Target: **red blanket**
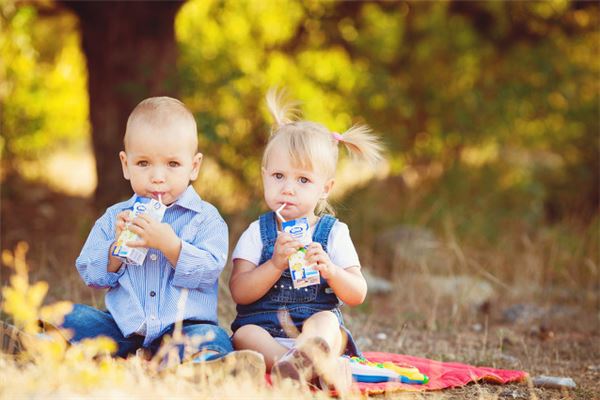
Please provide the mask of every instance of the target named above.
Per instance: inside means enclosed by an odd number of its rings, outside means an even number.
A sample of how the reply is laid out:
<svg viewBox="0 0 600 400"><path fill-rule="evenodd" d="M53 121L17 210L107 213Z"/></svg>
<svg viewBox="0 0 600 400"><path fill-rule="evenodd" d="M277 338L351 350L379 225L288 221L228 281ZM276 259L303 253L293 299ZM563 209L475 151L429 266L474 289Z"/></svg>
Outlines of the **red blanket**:
<svg viewBox="0 0 600 400"><path fill-rule="evenodd" d="M399 364L408 364L417 368L422 373L429 377L429 383L422 385L403 384L395 382L371 383L356 383L361 392L369 394L381 393L387 391L413 391L436 390L463 386L471 382L482 381L497 383L501 384L522 381L527 376L527 372L516 370L506 370L483 367L477 367L465 364L450 362L441 362L412 356L379 352L364 352L364 357L373 362L381 362L390 361Z"/></svg>

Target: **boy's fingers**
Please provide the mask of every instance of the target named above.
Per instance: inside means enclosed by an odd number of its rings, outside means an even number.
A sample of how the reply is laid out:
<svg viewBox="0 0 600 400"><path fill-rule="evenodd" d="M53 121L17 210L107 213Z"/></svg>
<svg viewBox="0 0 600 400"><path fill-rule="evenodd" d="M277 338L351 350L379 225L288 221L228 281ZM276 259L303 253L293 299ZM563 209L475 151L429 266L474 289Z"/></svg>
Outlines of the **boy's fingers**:
<svg viewBox="0 0 600 400"><path fill-rule="evenodd" d="M137 240L135 241L130 241L126 243L126 245L133 248L138 247L146 247L146 244L144 240Z"/></svg>

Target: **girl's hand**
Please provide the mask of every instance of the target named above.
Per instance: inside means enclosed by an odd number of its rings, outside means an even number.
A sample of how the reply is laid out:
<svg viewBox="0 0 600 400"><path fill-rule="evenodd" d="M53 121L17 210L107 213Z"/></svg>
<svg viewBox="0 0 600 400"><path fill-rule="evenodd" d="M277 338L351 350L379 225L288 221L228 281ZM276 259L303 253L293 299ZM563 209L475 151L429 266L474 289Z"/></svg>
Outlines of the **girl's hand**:
<svg viewBox="0 0 600 400"><path fill-rule="evenodd" d="M288 267L288 258L293 254L300 248L302 247L301 243L294 239L287 233L280 233L277 238L274 249L273 255L271 259L276 268L283 271Z"/></svg>
<svg viewBox="0 0 600 400"><path fill-rule="evenodd" d="M164 249L172 247L177 241L177 245L180 240L175 233L170 225L166 223L159 222L145 214L141 214L132 220L128 228L132 232L138 235L141 239L125 243L131 247L146 247L158 249L164 252Z"/></svg>
<svg viewBox="0 0 600 400"><path fill-rule="evenodd" d="M119 239L118 238L122 232L123 231L127 228L127 224L131 221L130 214L130 210L127 210L120 212L116 217L115 232L115 239Z"/></svg>
<svg viewBox="0 0 600 400"><path fill-rule="evenodd" d="M324 279L329 280L335 277L339 269L339 267L333 264L330 259L327 253L323 249L320 243L316 242L312 242L307 248L306 259L308 264L312 266L315 270L319 271L321 275Z"/></svg>

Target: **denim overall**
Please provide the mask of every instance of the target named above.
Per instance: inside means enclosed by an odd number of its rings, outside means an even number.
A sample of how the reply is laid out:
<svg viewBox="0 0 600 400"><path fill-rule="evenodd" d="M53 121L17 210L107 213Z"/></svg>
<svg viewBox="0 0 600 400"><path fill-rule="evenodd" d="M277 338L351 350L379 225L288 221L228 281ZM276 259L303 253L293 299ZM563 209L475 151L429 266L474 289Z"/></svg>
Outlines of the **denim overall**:
<svg viewBox="0 0 600 400"><path fill-rule="evenodd" d="M280 315L287 313L297 330L301 331L303 322L315 313L326 310L334 313L338 317L341 329L347 333L347 342L345 354L362 356L351 335L344 325L343 318L339 307L341 303L322 276L320 284L297 289L293 288L290 270L286 268L278 280L268 292L252 304L244 305L237 305L237 315L230 328L234 332L242 326L252 324L262 327L273 337L288 337L280 321ZM269 212L260 216L259 220L261 237L263 248L259 264L260 265L271 259L277 237L277 222L275 213ZM319 242L327 253L328 238L332 227L337 220L332 215L324 215L319 220L313 232L313 242Z"/></svg>

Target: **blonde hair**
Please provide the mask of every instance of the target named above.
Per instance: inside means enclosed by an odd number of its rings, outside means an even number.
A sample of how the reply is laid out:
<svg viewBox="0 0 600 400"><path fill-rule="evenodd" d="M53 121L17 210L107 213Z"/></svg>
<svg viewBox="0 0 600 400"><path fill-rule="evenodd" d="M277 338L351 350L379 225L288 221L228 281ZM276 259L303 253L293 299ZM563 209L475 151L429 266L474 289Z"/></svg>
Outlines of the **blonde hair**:
<svg viewBox="0 0 600 400"><path fill-rule="evenodd" d="M139 129L144 129L149 126L162 128L172 124L180 124L184 127L185 131L193 135L195 146L192 151L197 152L197 127L195 119L193 115L185 105L179 100L165 96L159 97L150 97L140 102L133 110L128 117L124 139L124 145L127 149L127 140L132 131Z"/></svg>
<svg viewBox="0 0 600 400"><path fill-rule="evenodd" d="M383 148L378 137L373 134L371 129L365 125L355 125L341 134L331 131L319 123L300 119L300 114L297 108L298 103L287 98L284 91L272 89L267 92L266 99L268 109L275 121L271 129L271 135L264 152L261 167L266 168L270 156L276 147L278 151L287 151L292 163L299 167L322 172L330 179L334 177L339 155L338 145L341 143L345 146L352 158L366 161L373 165L380 160ZM333 207L325 199L321 199L317 205L315 212L318 216L327 213L334 213Z"/></svg>

